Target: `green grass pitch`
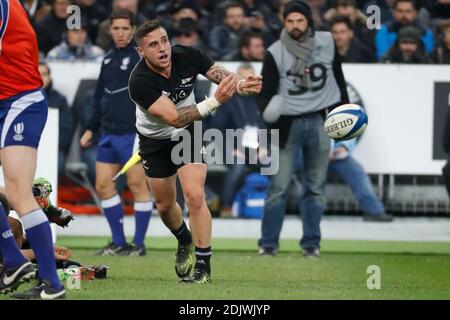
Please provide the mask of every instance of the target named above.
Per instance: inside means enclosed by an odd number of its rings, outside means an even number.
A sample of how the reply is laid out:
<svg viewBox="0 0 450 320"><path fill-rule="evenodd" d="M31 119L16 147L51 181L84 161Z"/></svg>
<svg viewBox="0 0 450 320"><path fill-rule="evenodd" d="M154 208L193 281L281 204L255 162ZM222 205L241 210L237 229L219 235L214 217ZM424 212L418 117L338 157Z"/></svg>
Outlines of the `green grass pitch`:
<svg viewBox="0 0 450 320"><path fill-rule="evenodd" d="M82 281L80 290L67 290L67 299L221 299L225 300L238 299L415 299L450 299L450 243L419 242L343 241L323 240L321 259L306 259L301 257L297 240L281 240L281 253L276 257L258 257L256 250L256 241L247 239L213 239L212 275L213 283L201 286L180 284L174 270L174 255L177 242L171 238L147 238L147 257L101 257L93 255L96 250L107 243L107 239L99 237L60 237L57 244L69 247L74 253L73 259L84 264L104 264L110 267L107 279L91 281ZM367 280L370 275L366 272L369 265L378 265L381 271L381 289L369 290L367 286ZM26 289L28 285L22 285L19 290ZM9 299L1 295L0 299Z"/></svg>

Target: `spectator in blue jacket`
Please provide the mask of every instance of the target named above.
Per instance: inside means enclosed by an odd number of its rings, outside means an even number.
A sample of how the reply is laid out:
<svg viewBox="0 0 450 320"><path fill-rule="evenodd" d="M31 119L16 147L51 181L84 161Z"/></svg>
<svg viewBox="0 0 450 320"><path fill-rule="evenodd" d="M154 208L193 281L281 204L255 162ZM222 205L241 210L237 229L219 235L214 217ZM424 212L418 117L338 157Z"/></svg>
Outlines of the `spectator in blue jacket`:
<svg viewBox="0 0 450 320"><path fill-rule="evenodd" d="M375 194L369 177L362 167L350 154L356 145L356 139L338 142L331 141L332 145L330 153L330 160L328 169L330 174L334 174L350 187L359 204L360 207L363 212L363 217L365 221L385 222L389 222L393 220L393 216L385 213L385 208Z"/></svg>
<svg viewBox="0 0 450 320"><path fill-rule="evenodd" d="M39 71L43 80L43 87L49 100L49 108L59 109L59 133L58 156L58 176L60 177L64 176L65 170L66 157L69 151L72 139L74 128L74 120L72 112L68 104L66 97L53 88L53 85L51 75L51 71L48 65L44 62L39 62Z"/></svg>
<svg viewBox="0 0 450 320"><path fill-rule="evenodd" d="M406 26L401 29L398 34L397 40L389 51L382 57L381 62L386 63L398 63L421 64L428 64L433 62L430 57L425 51L420 36L420 30L412 26Z"/></svg>
<svg viewBox="0 0 450 320"><path fill-rule="evenodd" d="M214 54L213 58L219 60L231 52L238 51L238 45L240 33L244 30L245 22L244 10L241 4L232 2L226 6L225 13L223 21L223 25L219 25L213 28L210 34L210 46Z"/></svg>
<svg viewBox="0 0 450 320"><path fill-rule="evenodd" d="M397 0L393 8L394 21L382 25L375 36L376 52L377 59L380 60L383 56L393 45L397 39L398 32L403 27L412 25L420 30L421 34L421 38L423 42L426 53L431 53L434 48L434 37L432 31L421 25L420 24L417 18L418 12L414 0Z"/></svg>

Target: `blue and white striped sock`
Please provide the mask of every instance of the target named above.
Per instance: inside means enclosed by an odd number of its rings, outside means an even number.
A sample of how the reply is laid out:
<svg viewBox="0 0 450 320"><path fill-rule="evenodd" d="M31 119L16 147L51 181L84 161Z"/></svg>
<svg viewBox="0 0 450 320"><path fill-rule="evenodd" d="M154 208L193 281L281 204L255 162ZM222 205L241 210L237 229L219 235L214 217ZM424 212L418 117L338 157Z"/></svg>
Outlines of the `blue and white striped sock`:
<svg viewBox="0 0 450 320"><path fill-rule="evenodd" d="M110 227L112 235L112 240L114 244L120 246L125 245L126 241L123 226L123 222L124 214L120 196L118 194L108 199L102 200L101 203L104 213L105 217L106 217Z"/></svg>
<svg viewBox="0 0 450 320"><path fill-rule="evenodd" d="M35 254L39 269L39 278L42 280L46 280L51 283L51 286L58 291L62 286L60 281L57 275L52 236L50 225L46 216L41 209L37 209L21 217L22 222L26 233L27 238Z"/></svg>
<svg viewBox="0 0 450 320"><path fill-rule="evenodd" d="M20 252L19 248L18 248L13 234L7 220L7 216L2 205L0 205L0 251L2 252L4 265L8 268L14 268L19 266L23 264L26 260Z"/></svg>
<svg viewBox="0 0 450 320"><path fill-rule="evenodd" d="M144 242L152 212L153 208L153 201L148 201L146 202L134 202L135 218L135 233L134 237L133 242L136 246L140 248L144 246Z"/></svg>

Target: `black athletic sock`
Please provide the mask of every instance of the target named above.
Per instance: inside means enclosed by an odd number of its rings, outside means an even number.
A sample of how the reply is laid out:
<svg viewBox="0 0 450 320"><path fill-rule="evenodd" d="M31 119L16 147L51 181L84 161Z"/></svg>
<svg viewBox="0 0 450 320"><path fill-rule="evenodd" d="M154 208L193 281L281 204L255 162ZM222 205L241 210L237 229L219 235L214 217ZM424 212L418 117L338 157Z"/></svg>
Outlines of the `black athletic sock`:
<svg viewBox="0 0 450 320"><path fill-rule="evenodd" d="M212 256L211 246L204 248L195 247L196 263L195 267L196 269L205 270L210 274L211 273L210 262L211 254Z"/></svg>
<svg viewBox="0 0 450 320"><path fill-rule="evenodd" d="M180 228L175 231L172 231L172 232L178 240L179 244L184 246L192 243L192 237L191 233L187 227L187 226L183 220L182 226L181 224Z"/></svg>

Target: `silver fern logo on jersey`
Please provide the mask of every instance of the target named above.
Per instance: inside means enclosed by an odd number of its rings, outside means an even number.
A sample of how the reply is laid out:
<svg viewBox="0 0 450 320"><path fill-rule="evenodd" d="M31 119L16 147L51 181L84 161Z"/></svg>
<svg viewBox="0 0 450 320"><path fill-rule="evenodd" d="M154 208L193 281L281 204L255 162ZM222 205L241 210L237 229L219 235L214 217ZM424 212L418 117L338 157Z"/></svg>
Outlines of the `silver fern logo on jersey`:
<svg viewBox="0 0 450 320"><path fill-rule="evenodd" d="M17 141L22 141L24 138L22 134L24 130L24 123L22 122L20 123L16 123L18 124L14 125L14 129L15 135L13 137L14 140Z"/></svg>

